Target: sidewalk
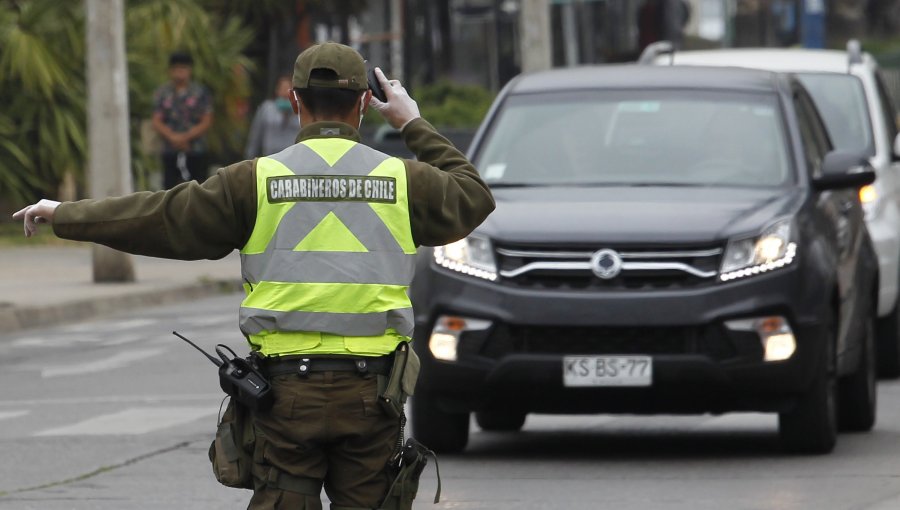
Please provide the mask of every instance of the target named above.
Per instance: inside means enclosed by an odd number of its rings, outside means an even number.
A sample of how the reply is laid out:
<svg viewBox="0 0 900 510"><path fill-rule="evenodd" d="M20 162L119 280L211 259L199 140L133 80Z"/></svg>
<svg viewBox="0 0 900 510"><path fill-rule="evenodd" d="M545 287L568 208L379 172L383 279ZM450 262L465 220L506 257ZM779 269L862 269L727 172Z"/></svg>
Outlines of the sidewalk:
<svg viewBox="0 0 900 510"><path fill-rule="evenodd" d="M240 256L235 252L223 259L214 261L177 261L137 256L132 256L136 278L135 283L93 283L91 247L87 244L67 246L0 247L0 331L6 333L28 328L44 327L134 308L195 299L240 289Z"/></svg>

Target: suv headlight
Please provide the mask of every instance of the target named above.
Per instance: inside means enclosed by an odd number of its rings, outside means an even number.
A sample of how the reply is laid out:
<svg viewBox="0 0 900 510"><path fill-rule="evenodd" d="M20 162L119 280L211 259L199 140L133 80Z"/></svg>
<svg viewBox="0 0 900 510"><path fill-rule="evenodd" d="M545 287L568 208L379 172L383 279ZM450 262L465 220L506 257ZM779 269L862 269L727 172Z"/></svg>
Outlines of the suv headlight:
<svg viewBox="0 0 900 510"><path fill-rule="evenodd" d="M766 272L783 267L791 263L796 255L797 245L792 239L792 228L790 220L782 220L768 227L760 236L729 241L724 255L720 272L720 281L728 281Z"/></svg>
<svg viewBox="0 0 900 510"><path fill-rule="evenodd" d="M471 235L461 240L444 246L434 248L434 259L437 264L445 268L462 273L493 281L497 279L497 270L490 239L476 235Z"/></svg>
<svg viewBox="0 0 900 510"><path fill-rule="evenodd" d="M860 188L859 192L859 196L864 212L864 219L868 220L875 216L879 203L879 196L873 183Z"/></svg>

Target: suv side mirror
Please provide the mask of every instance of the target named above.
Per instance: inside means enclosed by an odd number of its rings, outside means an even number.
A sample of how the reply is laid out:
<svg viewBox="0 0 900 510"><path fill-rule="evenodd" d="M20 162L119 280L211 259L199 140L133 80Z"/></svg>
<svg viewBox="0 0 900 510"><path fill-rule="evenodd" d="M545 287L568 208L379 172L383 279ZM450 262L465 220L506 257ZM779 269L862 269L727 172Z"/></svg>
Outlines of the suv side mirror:
<svg viewBox="0 0 900 510"><path fill-rule="evenodd" d="M875 181L876 174L865 157L856 152L840 151L831 151L826 155L822 164L822 175L813 179L812 184L815 189L820 191L833 189L860 188Z"/></svg>

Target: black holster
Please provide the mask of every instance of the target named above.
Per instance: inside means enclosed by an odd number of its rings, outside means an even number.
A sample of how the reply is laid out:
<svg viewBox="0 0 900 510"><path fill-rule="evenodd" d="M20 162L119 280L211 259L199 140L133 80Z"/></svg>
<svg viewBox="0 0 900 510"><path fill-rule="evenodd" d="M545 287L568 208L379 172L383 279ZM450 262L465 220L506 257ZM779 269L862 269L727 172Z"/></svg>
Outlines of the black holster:
<svg viewBox="0 0 900 510"><path fill-rule="evenodd" d="M437 487L434 500L435 505L440 501L441 483L438 463L435 453L411 437L403 446L396 462L390 466L396 475L379 510L411 510L413 501L417 494L420 476L427 464L429 455L434 459L437 476Z"/></svg>

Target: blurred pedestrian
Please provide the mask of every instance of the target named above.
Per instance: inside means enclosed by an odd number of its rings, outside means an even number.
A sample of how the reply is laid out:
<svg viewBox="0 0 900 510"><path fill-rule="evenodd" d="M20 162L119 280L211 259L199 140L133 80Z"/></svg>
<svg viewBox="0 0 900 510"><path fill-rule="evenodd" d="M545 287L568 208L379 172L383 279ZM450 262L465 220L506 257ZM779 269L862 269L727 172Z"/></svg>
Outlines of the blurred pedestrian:
<svg viewBox="0 0 900 510"><path fill-rule="evenodd" d="M164 188L168 189L180 183L195 180L202 183L207 178L206 144L205 135L212 123L212 98L210 92L202 85L192 81L193 59L189 54L177 52L170 55L168 72L170 81L157 89L154 95L154 111L152 121L153 128L163 137L162 161L164 172Z"/></svg>
<svg viewBox="0 0 900 510"><path fill-rule="evenodd" d="M263 102L258 108L252 121L247 145L245 151L245 158L250 159L261 156L272 155L294 144L300 128L299 119L293 112L290 100L291 82L293 77L286 75L278 78L274 92L274 97Z"/></svg>

